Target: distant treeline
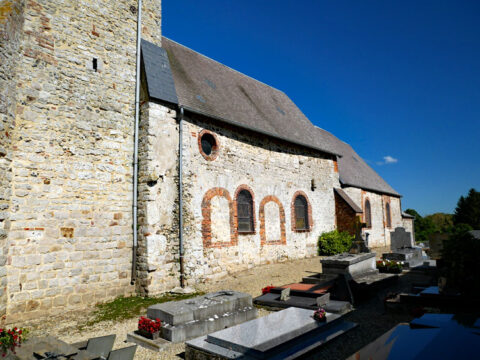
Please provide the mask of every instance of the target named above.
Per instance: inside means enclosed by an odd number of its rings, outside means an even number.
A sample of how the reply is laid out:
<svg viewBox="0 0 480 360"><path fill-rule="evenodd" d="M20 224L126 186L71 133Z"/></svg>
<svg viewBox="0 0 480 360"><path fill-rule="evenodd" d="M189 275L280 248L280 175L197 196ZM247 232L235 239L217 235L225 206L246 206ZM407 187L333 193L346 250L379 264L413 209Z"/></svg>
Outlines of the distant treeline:
<svg viewBox="0 0 480 360"><path fill-rule="evenodd" d="M472 188L468 193L466 197L461 196L457 203L457 206L454 214L437 213L423 217L416 211L413 209L407 209L405 212L415 217L414 225L415 237L417 242L421 242L428 241L429 235L437 232L450 234L455 231L456 228L461 227L467 229L471 229L480 230L480 192L479 192Z"/></svg>

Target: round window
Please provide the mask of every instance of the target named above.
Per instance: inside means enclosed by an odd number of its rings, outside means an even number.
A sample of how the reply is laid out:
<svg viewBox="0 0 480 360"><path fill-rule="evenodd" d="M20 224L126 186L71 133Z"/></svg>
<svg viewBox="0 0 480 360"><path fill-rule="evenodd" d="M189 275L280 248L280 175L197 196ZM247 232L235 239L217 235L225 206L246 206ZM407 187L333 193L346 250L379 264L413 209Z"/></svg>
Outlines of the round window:
<svg viewBox="0 0 480 360"><path fill-rule="evenodd" d="M201 139L201 144L203 152L208 156L210 156L212 153L216 144L215 138L211 135L211 134L207 133L203 135Z"/></svg>
<svg viewBox="0 0 480 360"><path fill-rule="evenodd" d="M217 139L214 134L207 130L203 130L199 135L199 143L200 151L203 157L207 160L214 160L218 154L218 148L219 148Z"/></svg>

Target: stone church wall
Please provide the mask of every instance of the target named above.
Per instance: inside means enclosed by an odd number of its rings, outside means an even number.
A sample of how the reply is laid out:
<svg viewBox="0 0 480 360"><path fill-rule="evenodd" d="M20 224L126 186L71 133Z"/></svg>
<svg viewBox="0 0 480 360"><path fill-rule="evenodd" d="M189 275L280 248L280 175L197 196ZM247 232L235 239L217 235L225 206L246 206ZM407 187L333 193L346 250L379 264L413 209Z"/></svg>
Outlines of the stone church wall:
<svg viewBox="0 0 480 360"><path fill-rule="evenodd" d="M137 290L142 294L165 292L179 285L180 275L179 271L178 190L178 124L176 118L176 111L164 106L150 102L145 102L142 107L140 128L139 161L139 219L137 271Z"/></svg>
<svg viewBox="0 0 480 360"><path fill-rule="evenodd" d="M334 168L334 161L327 156L323 157L317 154L270 140L241 130L211 124L207 119L193 117L184 121L183 149L184 223L185 269L187 285L214 279L262 264L316 255L318 235L335 228L334 195L333 188L339 186L338 175ZM151 102L143 106L142 119L142 143L140 179L140 197L143 203L141 213L139 245L141 286L144 293L158 293L178 286L180 277L178 263L178 124L175 111L161 105ZM248 189L253 195L255 232L240 235L236 230L236 195L242 189ZM310 203L312 227L310 232L292 232L292 200L297 191L303 192ZM209 160L201 154L199 146L199 134L205 131L213 133L219 144L218 153ZM316 188L312 192L311 183L314 178Z"/></svg>
<svg viewBox="0 0 480 360"><path fill-rule="evenodd" d="M6 289L7 285L6 268L8 243L7 241L8 231L10 227L10 206L12 171L11 167L12 163L12 138L15 125L16 103L16 65L19 61L19 49L22 38L24 5L22 1L1 1L0 4L0 316L4 316L6 311L7 301L7 294Z"/></svg>
<svg viewBox="0 0 480 360"><path fill-rule="evenodd" d="M334 161L329 157L282 143L239 129L217 126L202 118L191 118L185 123L184 142L185 231L185 258L187 282L191 284L200 281L217 278L258 265L316 255L318 235L335 228L335 208L333 188L339 185L338 174L334 169ZM236 205L236 195L242 188L251 191L254 203L254 232L245 235L237 232ZM294 195L301 192L309 202L311 228L310 232L295 232L292 228L292 212ZM201 155L199 136L205 130L214 134L219 144L218 154L212 161ZM312 179L316 187L312 191Z"/></svg>
<svg viewBox="0 0 480 360"><path fill-rule="evenodd" d="M12 178L11 183L9 249L7 257L7 322L18 322L62 313L121 295L133 293L134 287L130 285L132 249L132 171L136 50L136 2L121 0L113 2L46 0L38 1L30 0L25 3L23 32L20 57L16 65L16 110L15 128L12 135ZM144 18L144 37L160 45L160 0L145 1Z"/></svg>
<svg viewBox="0 0 480 360"><path fill-rule="evenodd" d="M401 216L400 199L396 197L366 191L359 188L351 187L347 187L343 189L356 204L361 207L364 212L362 217L362 221L365 222L365 203L366 199L369 199L371 206L371 212L372 224L371 228L364 228L362 233L369 233L369 246L370 248L390 246L390 231L394 231L395 227L403 226L403 222ZM391 227L387 228L385 208L387 202L390 202L391 214Z"/></svg>

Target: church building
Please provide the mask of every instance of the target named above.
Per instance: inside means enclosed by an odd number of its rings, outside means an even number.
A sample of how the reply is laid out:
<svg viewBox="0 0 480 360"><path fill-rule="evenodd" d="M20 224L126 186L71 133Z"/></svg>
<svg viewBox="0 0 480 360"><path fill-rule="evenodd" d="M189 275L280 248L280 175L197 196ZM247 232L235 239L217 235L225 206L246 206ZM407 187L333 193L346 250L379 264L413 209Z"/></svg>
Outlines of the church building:
<svg viewBox="0 0 480 360"><path fill-rule="evenodd" d="M327 131L313 125L285 93L226 66L161 35L161 0L144 0L141 13L135 0L108 2L49 0L0 1L0 304L0 314L4 323L28 321L79 309L123 295L164 293L180 285L187 286L218 279L255 266L317 255L319 235L335 229L352 233L356 217L366 224L362 231L371 249L390 245L390 232L400 226L413 231L413 220L401 210L401 196L385 181L347 144Z"/></svg>

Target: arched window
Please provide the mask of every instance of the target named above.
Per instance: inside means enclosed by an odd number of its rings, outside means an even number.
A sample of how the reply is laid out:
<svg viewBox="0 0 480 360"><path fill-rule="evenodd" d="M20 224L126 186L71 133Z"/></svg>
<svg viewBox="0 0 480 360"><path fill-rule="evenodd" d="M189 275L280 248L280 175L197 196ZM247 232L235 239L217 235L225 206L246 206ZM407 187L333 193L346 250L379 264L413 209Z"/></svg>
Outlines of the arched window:
<svg viewBox="0 0 480 360"><path fill-rule="evenodd" d="M387 228L391 228L391 214L390 205L387 201L386 206L386 226Z"/></svg>
<svg viewBox="0 0 480 360"><path fill-rule="evenodd" d="M305 230L309 229L308 214L308 205L307 201L303 195L299 195L295 198L294 202L295 224L295 230Z"/></svg>
<svg viewBox="0 0 480 360"><path fill-rule="evenodd" d="M253 201L251 193L247 190L241 190L237 196L237 208L238 230L240 233L245 232L254 232L253 206Z"/></svg>
<svg viewBox="0 0 480 360"><path fill-rule="evenodd" d="M371 207L369 199L366 199L365 202L365 221L367 229L372 227L371 210Z"/></svg>

